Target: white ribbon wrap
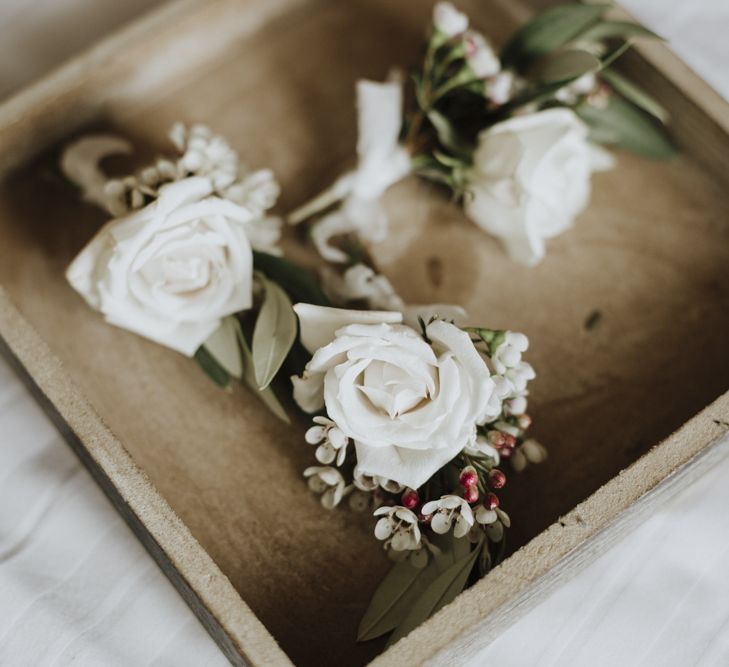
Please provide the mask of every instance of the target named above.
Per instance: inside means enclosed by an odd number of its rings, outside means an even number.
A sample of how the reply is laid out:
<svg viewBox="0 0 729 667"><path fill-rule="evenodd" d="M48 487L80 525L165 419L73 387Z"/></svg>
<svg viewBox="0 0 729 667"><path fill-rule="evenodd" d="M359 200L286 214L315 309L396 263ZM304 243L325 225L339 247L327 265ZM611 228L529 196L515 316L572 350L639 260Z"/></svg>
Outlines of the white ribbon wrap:
<svg viewBox="0 0 729 667"><path fill-rule="evenodd" d="M333 236L354 233L367 242L383 241L387 234L388 220L379 200L386 190L407 175L411 169L410 154L399 142L403 108L403 90L401 81L378 82L361 80L357 84L358 131L357 168L343 175L319 195L293 212L288 219L291 224L297 224L339 202L339 207L316 223L312 230L312 238L322 257L333 262L345 262L349 259L346 254L328 243Z"/></svg>

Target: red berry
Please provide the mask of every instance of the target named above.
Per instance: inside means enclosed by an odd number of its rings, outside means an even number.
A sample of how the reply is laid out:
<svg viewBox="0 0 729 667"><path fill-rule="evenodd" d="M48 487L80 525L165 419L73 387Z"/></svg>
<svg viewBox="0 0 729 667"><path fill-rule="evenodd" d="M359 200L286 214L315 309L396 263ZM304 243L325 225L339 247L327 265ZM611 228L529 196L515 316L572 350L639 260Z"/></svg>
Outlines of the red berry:
<svg viewBox="0 0 729 667"><path fill-rule="evenodd" d="M469 488L477 485L478 481L478 475L476 471L472 466L468 466L461 471L459 478L460 484L465 488Z"/></svg>
<svg viewBox="0 0 729 667"><path fill-rule="evenodd" d="M403 493L401 501L404 507L411 510L418 506L419 502L419 496L417 492L413 489L408 489Z"/></svg>
<svg viewBox="0 0 729 667"><path fill-rule="evenodd" d="M469 486L464 489L463 497L465 501L470 504L477 502L479 498L479 492L477 486Z"/></svg>
<svg viewBox="0 0 729 667"><path fill-rule="evenodd" d="M515 437L507 434L504 438L504 442L503 447L507 449L512 449L516 446L516 442L517 442Z"/></svg>
<svg viewBox="0 0 729 667"><path fill-rule="evenodd" d="M494 489L500 489L504 487L506 483L506 476L502 471L497 469L492 469L489 474L489 480Z"/></svg>
<svg viewBox="0 0 729 667"><path fill-rule="evenodd" d="M498 498L495 494L491 493L487 493L484 500L484 505L487 509L492 510L496 509L500 503Z"/></svg>

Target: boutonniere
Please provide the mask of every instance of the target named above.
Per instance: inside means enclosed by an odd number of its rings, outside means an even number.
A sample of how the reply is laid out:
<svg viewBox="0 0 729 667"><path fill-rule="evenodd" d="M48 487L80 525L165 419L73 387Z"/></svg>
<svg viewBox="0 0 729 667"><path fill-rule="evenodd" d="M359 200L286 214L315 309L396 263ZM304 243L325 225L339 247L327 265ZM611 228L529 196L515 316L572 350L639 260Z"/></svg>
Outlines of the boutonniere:
<svg viewBox="0 0 729 667"><path fill-rule="evenodd" d="M521 333L463 326L443 316L443 306L413 306L403 312L338 309L302 303L293 306L300 323L301 342L311 356L301 375L292 377L294 401L314 417L304 439L314 448L312 465L303 471L311 490L320 496L323 507L331 510L346 500L352 510L374 513L374 535L397 563L380 585L359 627L360 641L390 633L393 643L452 600L473 578L483 574L503 555L505 529L511 521L500 505L498 492L507 482L500 464L512 460L516 469L544 460L547 451L536 441L525 436L532 421L527 413L528 383L536 377L533 367L523 359L529 340ZM349 291L349 295L393 299L393 292L367 267L358 266L342 284L368 284L371 289Z"/></svg>
<svg viewBox="0 0 729 667"><path fill-rule="evenodd" d="M63 173L78 186L84 199L101 207L111 216L67 268L66 277L73 288L111 324L131 331L195 359L215 382L225 387L233 377L245 381L281 419L288 419L269 386L294 343L298 326L291 307L291 298L328 302L312 277L282 257L279 243L281 220L267 215L279 195L279 186L270 170L247 171L227 141L202 125L188 129L179 123L170 130L170 152L136 173L120 178L109 178L98 165L108 155L132 153L132 145L114 135L94 135L82 138L65 149L60 162Z"/></svg>
<svg viewBox="0 0 729 667"><path fill-rule="evenodd" d="M635 23L610 20L608 4L567 4L539 14L508 39L499 54L482 34L470 28L469 18L446 1L436 4L421 64L412 70L409 86L397 72L386 82L359 81L357 85L358 130L357 165L322 193L289 215L294 225L313 218L311 234L320 255L333 262L346 262L350 257L337 241L344 234L355 234L366 243L382 242L388 231L387 215L378 200L390 186L412 173L447 187L466 213L481 229L500 239L511 258L530 266L544 258L546 240L565 232L589 203L591 173L613 167L613 157L598 144L612 145L654 158L670 157L674 149L663 128L668 114L655 100L613 67L615 63L637 38L656 39L656 35Z"/></svg>

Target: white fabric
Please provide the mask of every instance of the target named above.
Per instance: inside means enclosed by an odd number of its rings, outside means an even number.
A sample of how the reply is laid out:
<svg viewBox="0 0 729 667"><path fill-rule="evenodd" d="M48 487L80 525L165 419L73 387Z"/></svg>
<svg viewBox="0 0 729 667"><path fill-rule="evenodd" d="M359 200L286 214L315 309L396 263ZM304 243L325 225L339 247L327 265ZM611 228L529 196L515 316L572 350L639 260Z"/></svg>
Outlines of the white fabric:
<svg viewBox="0 0 729 667"><path fill-rule="evenodd" d="M227 665L226 659L57 432L4 361L0 357L0 664L4 667L31 667L76 665L114 667Z"/></svg>
<svg viewBox="0 0 729 667"><path fill-rule="evenodd" d="M0 666L15 667L57 665L136 667L140 665L212 666L228 664L200 625L5 364L0 359ZM593 666L719 667L729 663L729 516L727 512L729 465L727 460L697 485L685 491L621 543L497 639L470 667ZM0 97L155 2L149 0L4 0L0 4ZM628 8L671 41L675 49L729 99L729 40L729 3L723 0L625 0Z"/></svg>

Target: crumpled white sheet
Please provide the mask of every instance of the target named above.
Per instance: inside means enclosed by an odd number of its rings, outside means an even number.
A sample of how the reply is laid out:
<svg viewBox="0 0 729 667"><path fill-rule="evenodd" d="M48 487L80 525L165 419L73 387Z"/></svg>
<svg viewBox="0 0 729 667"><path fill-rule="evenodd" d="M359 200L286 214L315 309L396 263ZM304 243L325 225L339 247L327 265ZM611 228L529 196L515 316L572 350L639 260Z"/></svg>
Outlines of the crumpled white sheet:
<svg viewBox="0 0 729 667"><path fill-rule="evenodd" d="M76 665L113 667L222 666L228 662L82 465L5 362L0 356L0 664L4 667L31 667Z"/></svg>

